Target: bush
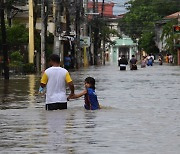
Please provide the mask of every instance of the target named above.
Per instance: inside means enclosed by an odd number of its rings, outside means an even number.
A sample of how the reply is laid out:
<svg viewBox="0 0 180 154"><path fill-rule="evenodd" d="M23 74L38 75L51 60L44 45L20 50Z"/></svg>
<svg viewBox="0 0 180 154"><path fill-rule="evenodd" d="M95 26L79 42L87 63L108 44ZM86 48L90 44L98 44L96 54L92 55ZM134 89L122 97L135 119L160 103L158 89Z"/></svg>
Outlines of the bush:
<svg viewBox="0 0 180 154"><path fill-rule="evenodd" d="M26 73L35 73L35 68L33 63L26 63L28 64L24 64L23 68L23 72Z"/></svg>
<svg viewBox="0 0 180 154"><path fill-rule="evenodd" d="M21 51L15 51L11 53L10 58L11 62L14 63L12 62L17 63L22 63L23 61L23 57L20 52Z"/></svg>

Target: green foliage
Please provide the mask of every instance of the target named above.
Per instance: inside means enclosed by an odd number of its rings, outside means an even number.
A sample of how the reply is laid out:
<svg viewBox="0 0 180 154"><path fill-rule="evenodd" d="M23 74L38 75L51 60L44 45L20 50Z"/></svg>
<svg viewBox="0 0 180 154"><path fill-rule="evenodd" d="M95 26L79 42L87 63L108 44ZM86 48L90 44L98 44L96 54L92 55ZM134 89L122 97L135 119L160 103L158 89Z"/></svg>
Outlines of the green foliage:
<svg viewBox="0 0 180 154"><path fill-rule="evenodd" d="M23 57L19 51L17 51L13 52L10 56L10 58L12 62L17 61L22 62L23 61Z"/></svg>
<svg viewBox="0 0 180 154"><path fill-rule="evenodd" d="M172 26L177 24L177 21L175 20L171 20L173 21L170 21L166 24L163 26L163 32L161 38L162 42L164 40L166 45L165 46L166 50L170 53L174 55L176 51L174 47L174 41L178 39L179 38L178 34L174 34Z"/></svg>
<svg viewBox="0 0 180 154"><path fill-rule="evenodd" d="M98 36L99 38L99 40L101 40L105 39L105 42L108 43L113 44L113 43L110 39L110 37L113 35L117 35L115 36L121 37L118 32L119 31L113 30L115 29L110 29L105 20L101 18L96 18L90 22L90 24L93 30L98 32L100 35ZM94 41L94 36L95 38L94 32L92 36L92 37Z"/></svg>
<svg viewBox="0 0 180 154"><path fill-rule="evenodd" d="M23 44L27 44L28 42L28 34L29 36L27 28L26 29L25 25L19 24L15 24L17 25L13 25L12 27L7 27L7 41L10 46L15 46Z"/></svg>
<svg viewBox="0 0 180 154"><path fill-rule="evenodd" d="M33 63L26 63L28 64L24 64L23 67L23 72L26 73L35 73L35 68Z"/></svg>
<svg viewBox="0 0 180 154"><path fill-rule="evenodd" d="M119 21L119 26L120 24L121 29L125 34L129 36L134 40L137 38L141 38L140 39L139 45L145 49L149 52L152 51L151 47L149 46L154 46L155 49L155 45L152 34L154 34L154 26L155 22L159 20L163 17L173 13L179 11L179 7L176 6L180 6L179 0L132 0L127 3L129 7L128 8L129 12L124 16L124 18ZM145 41L150 41L148 42Z"/></svg>
<svg viewBox="0 0 180 154"><path fill-rule="evenodd" d="M157 47L156 48L155 43L153 39L155 36L156 35L152 32L144 32L142 35L141 39L139 41L139 46L140 48L145 50L148 54L153 53L158 53L159 51Z"/></svg>
<svg viewBox="0 0 180 154"><path fill-rule="evenodd" d="M21 67L23 63L23 57L19 51L14 51L16 52L11 53L10 58L10 67Z"/></svg>

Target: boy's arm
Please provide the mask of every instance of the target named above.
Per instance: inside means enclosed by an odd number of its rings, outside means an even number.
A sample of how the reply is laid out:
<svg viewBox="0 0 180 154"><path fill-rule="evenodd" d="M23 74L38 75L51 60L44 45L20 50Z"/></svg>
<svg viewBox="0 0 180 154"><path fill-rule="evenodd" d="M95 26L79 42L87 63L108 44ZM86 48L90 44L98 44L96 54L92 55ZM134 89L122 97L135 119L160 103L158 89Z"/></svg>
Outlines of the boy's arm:
<svg viewBox="0 0 180 154"><path fill-rule="evenodd" d="M87 90L82 91L81 93L72 95L67 98L72 99L78 98L86 94L87 92Z"/></svg>

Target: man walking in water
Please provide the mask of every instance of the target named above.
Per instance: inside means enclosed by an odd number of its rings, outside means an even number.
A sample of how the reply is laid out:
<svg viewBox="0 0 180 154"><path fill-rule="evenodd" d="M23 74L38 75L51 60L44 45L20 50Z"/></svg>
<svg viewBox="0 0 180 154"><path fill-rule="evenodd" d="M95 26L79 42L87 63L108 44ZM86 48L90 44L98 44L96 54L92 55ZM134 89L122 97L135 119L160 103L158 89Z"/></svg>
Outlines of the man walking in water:
<svg viewBox="0 0 180 154"><path fill-rule="evenodd" d="M136 60L135 55L132 55L132 57L130 61L130 70L137 70L137 58Z"/></svg>
<svg viewBox="0 0 180 154"><path fill-rule="evenodd" d="M45 70L45 71L41 79L41 85L39 91L41 92L46 85L47 90L46 93L46 110L52 110L63 109L67 109L67 104L66 87L66 83L67 83L69 87L71 92L69 96L74 95L74 85L70 76L69 72L65 69L61 67L60 66L60 58L58 55L54 54L52 54L49 59L50 59L49 63L51 67Z"/></svg>
<svg viewBox="0 0 180 154"><path fill-rule="evenodd" d="M126 66L128 65L128 62L126 58L125 59L125 55L122 55L122 57L119 61L120 70L126 70Z"/></svg>

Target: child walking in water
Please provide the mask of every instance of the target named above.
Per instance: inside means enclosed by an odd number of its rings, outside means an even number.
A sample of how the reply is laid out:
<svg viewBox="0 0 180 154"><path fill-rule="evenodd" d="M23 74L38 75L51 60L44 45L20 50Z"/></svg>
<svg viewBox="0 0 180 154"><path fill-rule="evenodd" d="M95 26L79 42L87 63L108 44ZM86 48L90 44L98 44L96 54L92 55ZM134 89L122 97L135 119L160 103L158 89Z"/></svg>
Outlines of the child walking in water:
<svg viewBox="0 0 180 154"><path fill-rule="evenodd" d="M69 98L69 99L73 99L78 98L84 95L85 103L84 105L85 109L89 110L93 110L100 109L99 103L97 97L97 96L95 92L95 79L91 77L87 77L85 80L85 90L78 94L75 94L70 97Z"/></svg>

